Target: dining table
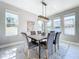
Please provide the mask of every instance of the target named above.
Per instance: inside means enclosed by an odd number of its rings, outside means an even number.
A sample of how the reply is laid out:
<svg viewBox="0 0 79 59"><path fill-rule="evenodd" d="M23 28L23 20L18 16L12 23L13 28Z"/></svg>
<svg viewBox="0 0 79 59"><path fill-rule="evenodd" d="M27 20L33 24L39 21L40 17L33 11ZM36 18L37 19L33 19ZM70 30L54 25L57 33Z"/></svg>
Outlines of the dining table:
<svg viewBox="0 0 79 59"><path fill-rule="evenodd" d="M46 39L47 37L47 35L28 35L28 37L36 41L38 41L39 53L39 59L40 59L40 41Z"/></svg>

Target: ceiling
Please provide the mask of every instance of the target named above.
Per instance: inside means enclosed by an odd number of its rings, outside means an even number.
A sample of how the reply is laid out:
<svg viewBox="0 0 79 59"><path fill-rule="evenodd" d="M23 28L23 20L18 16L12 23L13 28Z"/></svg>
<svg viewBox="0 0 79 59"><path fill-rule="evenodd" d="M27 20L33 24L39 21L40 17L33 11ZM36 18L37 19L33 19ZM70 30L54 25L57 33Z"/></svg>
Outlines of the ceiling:
<svg viewBox="0 0 79 59"><path fill-rule="evenodd" d="M46 11L47 15L48 16L59 12L70 9L74 7L79 6L79 0L45 0L47 4L47 13ZM43 14L42 13L42 6L41 1L43 0L2 0L2 1L15 6L17 7L25 10L33 13L37 15Z"/></svg>

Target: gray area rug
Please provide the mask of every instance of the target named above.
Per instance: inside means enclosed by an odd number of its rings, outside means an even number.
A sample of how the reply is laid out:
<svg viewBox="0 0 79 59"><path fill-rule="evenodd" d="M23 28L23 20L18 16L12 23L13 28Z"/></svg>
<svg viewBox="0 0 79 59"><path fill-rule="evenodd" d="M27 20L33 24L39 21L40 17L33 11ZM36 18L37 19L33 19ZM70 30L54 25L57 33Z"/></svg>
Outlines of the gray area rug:
<svg viewBox="0 0 79 59"><path fill-rule="evenodd" d="M61 43L63 44L60 44L59 50L56 51L58 52L54 52L53 50L53 56L52 54L53 59L64 59L64 58L68 51L69 47L69 45L67 44ZM38 58L39 56L39 52L38 54L39 50L35 48L31 50L30 51L30 59L40 59ZM41 48L41 52L40 56L41 54L41 59L46 59L47 54L46 56L46 50L43 48ZM26 55L28 58L27 53L26 51ZM27 59L27 58L26 58L26 59Z"/></svg>

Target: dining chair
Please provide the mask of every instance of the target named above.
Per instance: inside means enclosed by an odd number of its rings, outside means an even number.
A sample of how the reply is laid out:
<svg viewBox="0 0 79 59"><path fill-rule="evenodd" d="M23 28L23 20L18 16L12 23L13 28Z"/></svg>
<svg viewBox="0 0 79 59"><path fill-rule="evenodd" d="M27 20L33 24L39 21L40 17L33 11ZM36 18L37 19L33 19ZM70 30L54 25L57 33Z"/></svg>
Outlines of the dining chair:
<svg viewBox="0 0 79 59"><path fill-rule="evenodd" d="M36 31L30 31L31 35L36 35ZM33 38L31 38L32 40L30 41L34 42L37 41Z"/></svg>
<svg viewBox="0 0 79 59"><path fill-rule="evenodd" d="M47 38L45 38L44 37L40 43L44 45L48 44L47 43ZM51 32L47 34L49 35L47 37L51 34L50 33L54 33L52 32L56 33L54 32L56 31L49 31ZM55 38L55 34L54 34L54 38Z"/></svg>
<svg viewBox="0 0 79 59"><path fill-rule="evenodd" d="M41 31L37 31L37 34L41 34Z"/></svg>
<svg viewBox="0 0 79 59"><path fill-rule="evenodd" d="M40 41L40 44L43 48L43 46L47 48L47 39L49 37L50 33L48 33L47 38L44 38Z"/></svg>
<svg viewBox="0 0 79 59"><path fill-rule="evenodd" d="M46 56L49 56L45 58L52 59L53 57L53 43L52 43L54 40L55 32L53 31L52 33L48 33L47 39L47 43L46 41L42 42L40 42L41 47L45 48L46 49L47 49L46 55L47 54Z"/></svg>
<svg viewBox="0 0 79 59"><path fill-rule="evenodd" d="M48 54L48 59L53 59L53 43L52 43L54 40L55 32L54 31L50 33L48 39L47 37L47 42Z"/></svg>
<svg viewBox="0 0 79 59"><path fill-rule="evenodd" d="M58 48L59 50L59 39L61 32L56 32L55 38L53 42L54 47L55 49L55 53Z"/></svg>
<svg viewBox="0 0 79 59"><path fill-rule="evenodd" d="M26 33L22 32L20 33L26 38L28 50L28 55L29 57L29 53L30 49L36 48L38 47L38 43L37 42L29 41L29 38ZM30 37L30 39L31 39L31 38ZM37 50L38 49L36 49L36 50Z"/></svg>
<svg viewBox="0 0 79 59"><path fill-rule="evenodd" d="M34 31L30 31L31 35L36 35L36 32Z"/></svg>
<svg viewBox="0 0 79 59"><path fill-rule="evenodd" d="M47 34L44 32L42 32L41 35L44 36Z"/></svg>

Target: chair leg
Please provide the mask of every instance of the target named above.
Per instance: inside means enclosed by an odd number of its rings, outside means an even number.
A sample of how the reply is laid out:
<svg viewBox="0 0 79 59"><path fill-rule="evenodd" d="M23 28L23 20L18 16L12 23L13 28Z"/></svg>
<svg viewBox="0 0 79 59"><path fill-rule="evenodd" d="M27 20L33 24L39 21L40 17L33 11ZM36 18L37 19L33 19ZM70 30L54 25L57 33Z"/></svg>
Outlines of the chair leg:
<svg viewBox="0 0 79 59"><path fill-rule="evenodd" d="M56 44L56 51L59 51L59 44Z"/></svg>
<svg viewBox="0 0 79 59"><path fill-rule="evenodd" d="M56 53L56 46L55 44L54 47L55 50L54 50Z"/></svg>
<svg viewBox="0 0 79 59"><path fill-rule="evenodd" d="M59 44L57 44L57 48L59 51Z"/></svg>
<svg viewBox="0 0 79 59"><path fill-rule="evenodd" d="M38 59L38 54L39 56L38 51L38 47L36 47L36 53L37 59Z"/></svg>
<svg viewBox="0 0 79 59"><path fill-rule="evenodd" d="M48 52L46 48L46 59L48 59Z"/></svg>
<svg viewBox="0 0 79 59"><path fill-rule="evenodd" d="M30 59L30 55L29 57L30 53L30 50L28 48L28 59Z"/></svg>

